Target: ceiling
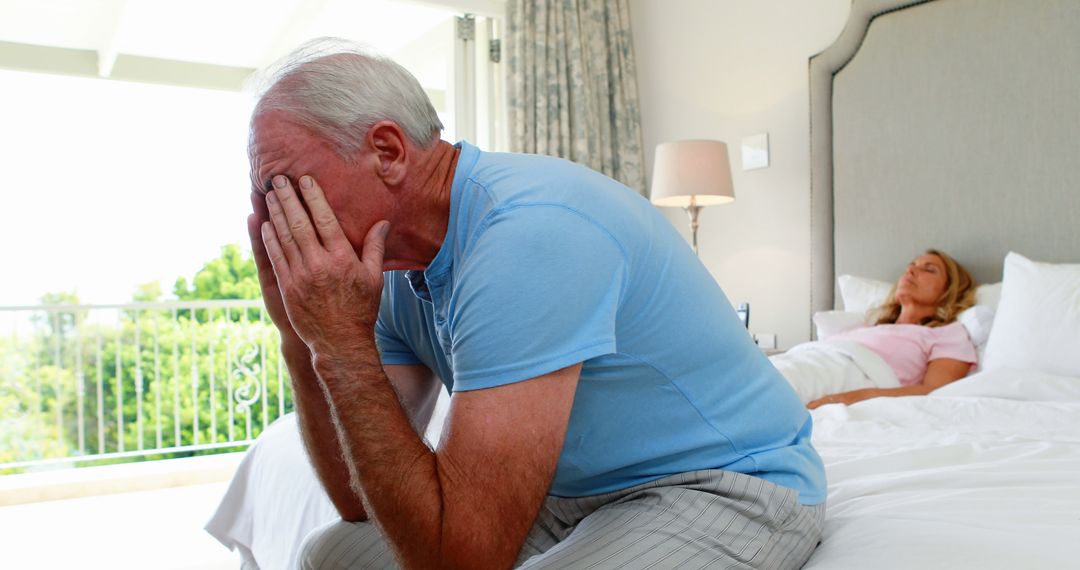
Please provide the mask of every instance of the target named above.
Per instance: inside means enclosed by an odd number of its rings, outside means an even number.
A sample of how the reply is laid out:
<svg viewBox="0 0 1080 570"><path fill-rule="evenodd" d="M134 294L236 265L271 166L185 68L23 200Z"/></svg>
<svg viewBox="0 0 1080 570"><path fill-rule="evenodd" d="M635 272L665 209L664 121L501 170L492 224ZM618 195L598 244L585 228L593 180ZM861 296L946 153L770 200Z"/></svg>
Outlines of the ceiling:
<svg viewBox="0 0 1080 570"><path fill-rule="evenodd" d="M503 0L185 0L181 2L164 0L0 0L0 68L234 89L238 89L251 71L269 64L305 40L323 35L352 38L390 55L460 13L494 16L502 14Z"/></svg>

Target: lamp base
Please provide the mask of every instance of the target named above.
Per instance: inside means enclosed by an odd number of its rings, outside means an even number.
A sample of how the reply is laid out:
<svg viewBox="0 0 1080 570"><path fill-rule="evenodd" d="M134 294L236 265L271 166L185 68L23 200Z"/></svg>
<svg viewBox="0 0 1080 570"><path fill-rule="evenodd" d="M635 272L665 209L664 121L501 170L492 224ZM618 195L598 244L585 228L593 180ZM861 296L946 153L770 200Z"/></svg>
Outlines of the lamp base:
<svg viewBox="0 0 1080 570"><path fill-rule="evenodd" d="M693 249L696 255L700 256L697 237L698 227L699 227L698 218L700 212L703 207L696 204L696 201L692 195L690 205L683 208L687 213L690 221L691 239Z"/></svg>

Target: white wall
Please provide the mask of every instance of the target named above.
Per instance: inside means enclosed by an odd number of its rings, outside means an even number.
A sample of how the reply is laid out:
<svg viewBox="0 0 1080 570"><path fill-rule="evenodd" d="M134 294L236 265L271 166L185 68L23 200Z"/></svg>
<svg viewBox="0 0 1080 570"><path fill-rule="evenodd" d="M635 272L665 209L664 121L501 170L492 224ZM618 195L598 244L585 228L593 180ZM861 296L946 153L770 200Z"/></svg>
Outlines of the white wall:
<svg viewBox="0 0 1080 570"><path fill-rule="evenodd" d="M752 331L778 334L781 348L809 340L810 285L809 124L808 58L829 46L841 32L849 12L850 0L630 0L648 176L657 143L700 137L728 142L737 201L731 204L705 208L700 215L699 243L703 261L733 303L750 302ZM742 137L762 132L769 132L770 166L762 170L742 171L740 147ZM689 237L687 217L681 209L664 209L672 223Z"/></svg>

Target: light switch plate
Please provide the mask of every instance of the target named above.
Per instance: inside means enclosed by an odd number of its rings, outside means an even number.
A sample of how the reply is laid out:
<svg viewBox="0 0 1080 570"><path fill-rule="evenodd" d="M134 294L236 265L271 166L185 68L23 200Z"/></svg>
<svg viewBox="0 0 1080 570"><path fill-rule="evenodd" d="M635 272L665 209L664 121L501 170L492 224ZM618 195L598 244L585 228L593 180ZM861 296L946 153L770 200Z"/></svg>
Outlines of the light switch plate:
<svg viewBox="0 0 1080 570"><path fill-rule="evenodd" d="M743 170L750 170L766 168L769 166L769 154L768 133L761 133L742 138L741 151Z"/></svg>

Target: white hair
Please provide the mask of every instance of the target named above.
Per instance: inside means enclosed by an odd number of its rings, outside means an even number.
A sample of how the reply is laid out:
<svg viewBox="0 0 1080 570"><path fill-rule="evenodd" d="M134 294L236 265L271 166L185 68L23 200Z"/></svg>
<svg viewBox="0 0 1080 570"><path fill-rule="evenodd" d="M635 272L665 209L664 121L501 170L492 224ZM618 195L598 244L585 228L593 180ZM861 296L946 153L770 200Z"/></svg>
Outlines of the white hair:
<svg viewBox="0 0 1080 570"><path fill-rule="evenodd" d="M427 148L437 140L443 127L427 95L415 77L400 65L353 42L336 38L319 38L304 43L255 78L255 92L259 99L252 116L274 110L286 112L298 122L329 141L343 158L351 160L360 149L370 127L381 120L389 120L397 124L414 144Z"/></svg>

